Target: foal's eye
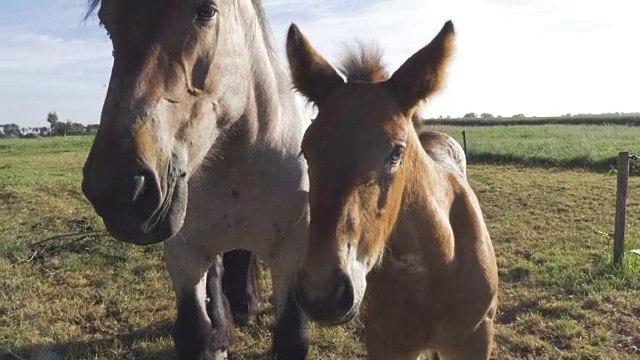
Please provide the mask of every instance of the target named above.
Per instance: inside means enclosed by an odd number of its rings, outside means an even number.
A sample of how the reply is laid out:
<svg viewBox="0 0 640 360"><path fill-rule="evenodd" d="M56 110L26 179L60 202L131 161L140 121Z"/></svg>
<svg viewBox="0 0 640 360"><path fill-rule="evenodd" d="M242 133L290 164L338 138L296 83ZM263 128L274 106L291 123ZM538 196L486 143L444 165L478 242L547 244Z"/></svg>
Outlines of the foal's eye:
<svg viewBox="0 0 640 360"><path fill-rule="evenodd" d="M213 19L213 18L217 13L217 9L213 3L208 2L203 4L197 9L197 20L206 21Z"/></svg>
<svg viewBox="0 0 640 360"><path fill-rule="evenodd" d="M400 161L402 156L405 149L405 147L401 145L396 145L393 149L390 155L389 162L393 165L397 165Z"/></svg>

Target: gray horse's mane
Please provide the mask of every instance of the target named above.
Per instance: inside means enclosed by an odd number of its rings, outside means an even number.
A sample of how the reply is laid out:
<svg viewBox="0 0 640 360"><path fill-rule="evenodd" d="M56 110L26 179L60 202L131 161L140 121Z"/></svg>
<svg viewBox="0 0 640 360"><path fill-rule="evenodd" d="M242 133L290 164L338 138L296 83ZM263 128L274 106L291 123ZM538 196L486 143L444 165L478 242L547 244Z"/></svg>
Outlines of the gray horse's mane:
<svg viewBox="0 0 640 360"><path fill-rule="evenodd" d="M262 0L251 0L253 6L258 18L259 25L263 35L267 47L273 56L276 53L273 47L272 38L272 34L270 29L268 23L264 9L262 5ZM100 4L102 0L88 0L88 7L85 16L85 20L94 13Z"/></svg>
<svg viewBox="0 0 640 360"><path fill-rule="evenodd" d="M368 44L361 40L356 40L354 48L345 48L338 70L342 72L346 77L348 82L378 82L386 80L389 76L383 61L383 52L379 45L375 41Z"/></svg>

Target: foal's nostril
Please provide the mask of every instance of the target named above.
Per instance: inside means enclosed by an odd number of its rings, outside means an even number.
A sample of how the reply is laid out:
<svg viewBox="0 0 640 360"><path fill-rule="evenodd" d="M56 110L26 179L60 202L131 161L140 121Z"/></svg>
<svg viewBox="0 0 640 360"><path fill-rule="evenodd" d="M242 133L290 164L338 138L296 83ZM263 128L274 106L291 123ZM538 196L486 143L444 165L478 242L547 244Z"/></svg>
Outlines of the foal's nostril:
<svg viewBox="0 0 640 360"><path fill-rule="evenodd" d="M345 314L349 312L352 308L354 304L354 291L349 278L345 276L341 276L340 280L338 281L332 297L333 301L333 307L336 313Z"/></svg>
<svg viewBox="0 0 640 360"><path fill-rule="evenodd" d="M293 295L296 302L314 321L327 322L332 323L342 321L349 312L353 309L355 302L354 290L349 276L340 271L336 271L332 277L326 282L320 284L316 284L316 291L315 296L311 295L315 293L308 293L303 281L298 280L294 285Z"/></svg>

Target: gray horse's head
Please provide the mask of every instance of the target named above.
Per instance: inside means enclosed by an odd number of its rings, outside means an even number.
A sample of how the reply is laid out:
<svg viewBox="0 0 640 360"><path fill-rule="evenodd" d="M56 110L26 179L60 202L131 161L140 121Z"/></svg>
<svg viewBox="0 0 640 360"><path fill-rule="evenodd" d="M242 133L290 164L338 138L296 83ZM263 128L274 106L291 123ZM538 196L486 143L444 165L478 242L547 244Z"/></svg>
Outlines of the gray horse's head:
<svg viewBox="0 0 640 360"><path fill-rule="evenodd" d="M206 157L226 136L236 124L240 124L249 107L248 100L253 90L250 79L259 77L250 59L259 59L250 52L272 51L263 45L260 49L254 43L263 41L261 26L265 21L258 0L135 0L91 0L89 13L97 9L98 16L112 40L114 58L110 81L102 111L99 130L84 166L82 190L103 220L108 231L118 239L140 245L158 243L175 235L183 225L187 206L188 181L200 167Z"/></svg>

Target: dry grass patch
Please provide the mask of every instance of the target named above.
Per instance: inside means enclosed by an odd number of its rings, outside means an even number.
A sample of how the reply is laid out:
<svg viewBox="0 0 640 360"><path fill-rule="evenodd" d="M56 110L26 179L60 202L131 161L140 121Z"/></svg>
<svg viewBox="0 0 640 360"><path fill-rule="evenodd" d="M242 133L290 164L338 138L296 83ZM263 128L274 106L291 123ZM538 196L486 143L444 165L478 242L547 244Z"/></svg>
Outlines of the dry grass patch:
<svg viewBox="0 0 640 360"><path fill-rule="evenodd" d="M0 359L30 358L38 354L57 354L65 359L174 359L173 346L169 334L175 314L173 293L164 267L161 245L138 247L117 242L101 234L103 226L79 191L80 169L88 147L79 152L74 144L70 150L60 146L52 146L57 152L0 152L0 261ZM497 166L469 166L469 179L479 196L497 252L501 280L500 305L494 359L632 359L640 356L640 256L628 254L623 270L610 266L610 240L596 232L613 230L615 186L615 175ZM345 327L312 329L311 359L365 359L361 324L357 322ZM238 340L233 349L237 359L267 359L273 321L270 304L266 303L258 324L238 331ZM628 215L628 248L640 248L640 177L631 179ZM268 297L269 273L263 272L262 284ZM41 241L52 236L70 233L83 234Z"/></svg>

